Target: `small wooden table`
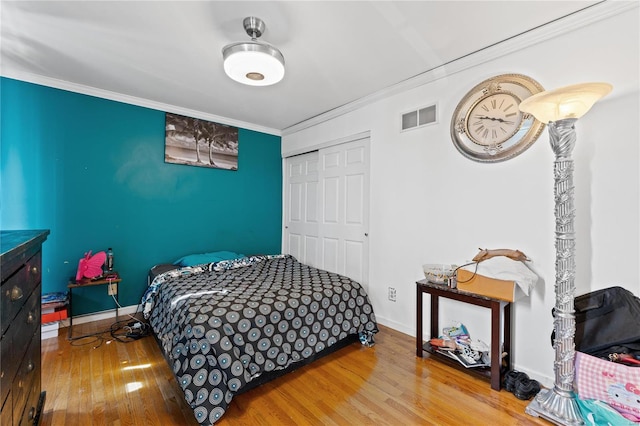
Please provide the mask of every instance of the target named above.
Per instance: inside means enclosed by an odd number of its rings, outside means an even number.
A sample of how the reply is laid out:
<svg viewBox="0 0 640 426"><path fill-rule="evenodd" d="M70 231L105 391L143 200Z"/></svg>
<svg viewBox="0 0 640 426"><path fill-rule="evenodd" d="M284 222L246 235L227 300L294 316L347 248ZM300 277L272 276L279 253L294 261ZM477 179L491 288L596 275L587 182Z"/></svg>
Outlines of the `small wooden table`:
<svg viewBox="0 0 640 426"><path fill-rule="evenodd" d="M455 367L470 373L474 373L490 379L492 389L500 391L503 373L511 369L511 303L507 301L496 299L481 295L461 291L442 284L435 284L424 279L416 282L417 297L416 308L417 313L416 334L416 357L423 357L423 352L427 351L435 358ZM457 362L445 356L431 350L431 344L423 342L423 293L430 294L431 298L430 325L431 329L431 338L439 337L439 298L442 297L491 309L491 339L490 350L491 364L490 368L482 367L465 368ZM504 370L502 366L502 351L506 353ZM503 343L501 351L501 333L503 337ZM501 319L501 310L503 314Z"/></svg>
<svg viewBox="0 0 640 426"><path fill-rule="evenodd" d="M67 340L73 340L90 336L88 335L73 337L72 327L73 329L73 320L72 301L73 289L81 287L87 287L91 286L115 284L116 288L115 297L116 305L115 309L116 313L116 322L119 318L119 312L118 285L122 280L118 272L113 271L108 273L108 275L114 275L117 277L113 279L106 279L104 278L96 280L89 280L80 282L76 282L73 278L68 282L69 296L69 327Z"/></svg>

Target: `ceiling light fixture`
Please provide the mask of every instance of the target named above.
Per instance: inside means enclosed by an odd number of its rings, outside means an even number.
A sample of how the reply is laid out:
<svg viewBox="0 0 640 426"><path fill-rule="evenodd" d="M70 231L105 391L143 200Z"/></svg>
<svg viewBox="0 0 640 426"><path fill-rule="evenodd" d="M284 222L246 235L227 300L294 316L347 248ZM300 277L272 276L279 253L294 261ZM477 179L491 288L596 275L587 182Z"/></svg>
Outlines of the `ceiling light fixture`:
<svg viewBox="0 0 640 426"><path fill-rule="evenodd" d="M243 84L255 86L266 86L274 84L283 79L285 71L283 55L278 49L268 43L256 41L265 31L265 22L255 17L247 17L242 21L246 32L251 37L251 41L233 43L224 47L222 51L224 62L224 69L227 75L232 79Z"/></svg>

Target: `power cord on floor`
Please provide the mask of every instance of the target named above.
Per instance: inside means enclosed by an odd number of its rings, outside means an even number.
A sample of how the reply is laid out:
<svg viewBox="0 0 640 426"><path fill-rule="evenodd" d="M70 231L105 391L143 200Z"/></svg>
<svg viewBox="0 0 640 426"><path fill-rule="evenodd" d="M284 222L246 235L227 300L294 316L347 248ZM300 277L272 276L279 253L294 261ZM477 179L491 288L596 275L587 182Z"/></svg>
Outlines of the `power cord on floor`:
<svg viewBox="0 0 640 426"><path fill-rule="evenodd" d="M112 324L110 331L111 338L123 343L128 343L132 341L137 340L150 334L151 330L150 324L134 316L138 311L141 306L139 303L133 315L127 313L128 319L118 321ZM123 309L113 294L112 297L118 308Z"/></svg>
<svg viewBox="0 0 640 426"><path fill-rule="evenodd" d="M123 320L115 322L111 327L110 334L113 339L123 343L127 343L147 336L151 333L151 328L149 324L132 316L133 320Z"/></svg>
<svg viewBox="0 0 640 426"><path fill-rule="evenodd" d="M96 349L101 346L104 341L105 341L105 337L103 335L108 331L104 330L99 332L89 334L81 336L68 338L71 346L83 346L91 344L94 344L93 349ZM92 340L85 340L90 338Z"/></svg>
<svg viewBox="0 0 640 426"><path fill-rule="evenodd" d="M83 346L93 344L93 349L97 349L104 343L108 344L115 340L122 343L129 343L151 334L151 327L149 323L135 316L141 306L139 303L134 314L126 314L127 319L117 321L111 324L109 329L76 337L72 337L68 339L72 346ZM111 296L120 310L122 307L118 302L114 295Z"/></svg>
<svg viewBox="0 0 640 426"><path fill-rule="evenodd" d="M141 306L141 304L138 304L136 308L136 310L132 316L131 314L126 314L131 320L136 321L141 321L141 320L134 316L134 315L138 313L138 311ZM123 309L123 308L119 303L115 296L116 295L111 295L114 302L117 306L119 309Z"/></svg>

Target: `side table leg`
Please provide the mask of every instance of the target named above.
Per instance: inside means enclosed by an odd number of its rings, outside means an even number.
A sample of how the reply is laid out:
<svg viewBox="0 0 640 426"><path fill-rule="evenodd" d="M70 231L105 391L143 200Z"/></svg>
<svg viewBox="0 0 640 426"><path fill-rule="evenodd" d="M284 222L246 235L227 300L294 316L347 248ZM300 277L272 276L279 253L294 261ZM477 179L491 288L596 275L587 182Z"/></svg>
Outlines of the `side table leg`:
<svg viewBox="0 0 640 426"><path fill-rule="evenodd" d="M503 345L503 349L506 354L505 359L505 363L506 371L511 370L512 366L512 360L511 335L511 303L506 303L503 309L503 319L504 323L503 330L504 335L503 338L504 342Z"/></svg>
<svg viewBox="0 0 640 426"><path fill-rule="evenodd" d="M423 299L423 293L421 290L420 285L417 285L416 288L417 289L416 294L416 357L423 357Z"/></svg>
<svg viewBox="0 0 640 426"><path fill-rule="evenodd" d="M431 302L430 319L430 338L437 338L439 335L439 296L430 293Z"/></svg>
<svg viewBox="0 0 640 426"><path fill-rule="evenodd" d="M501 303L496 301L491 303L491 349L490 347L491 355L491 388L498 391L501 389L501 349L500 345L501 323L500 319L501 317Z"/></svg>
<svg viewBox="0 0 640 426"><path fill-rule="evenodd" d="M69 288L69 302L68 307L69 311L68 315L69 319L68 340L72 340L72 329L73 325L72 320L73 315L72 306L72 295L73 291L72 288Z"/></svg>
<svg viewBox="0 0 640 426"><path fill-rule="evenodd" d="M115 309L116 313L116 322L119 322L119 283L116 283L116 295L115 293L116 307Z"/></svg>

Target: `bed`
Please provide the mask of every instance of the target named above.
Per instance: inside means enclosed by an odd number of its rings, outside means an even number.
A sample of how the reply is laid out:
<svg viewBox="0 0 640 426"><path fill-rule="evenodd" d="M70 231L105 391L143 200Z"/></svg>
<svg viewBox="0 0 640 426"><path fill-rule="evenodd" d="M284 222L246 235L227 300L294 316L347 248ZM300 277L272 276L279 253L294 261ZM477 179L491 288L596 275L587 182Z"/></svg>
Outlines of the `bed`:
<svg viewBox="0 0 640 426"><path fill-rule="evenodd" d="M300 263L291 255L268 255L243 257L184 267L158 265L150 273L150 284L142 300L144 314L147 319L197 421L202 424L213 424L221 418L233 397L356 341L371 347L378 329L371 303L362 286L349 278Z"/></svg>

